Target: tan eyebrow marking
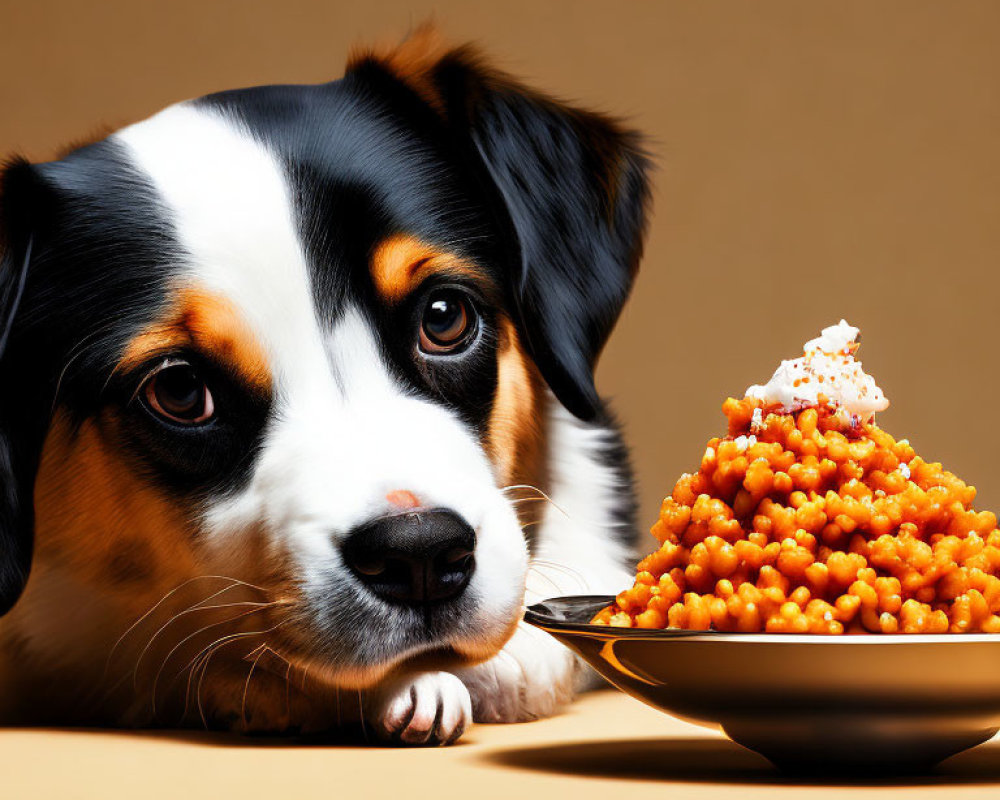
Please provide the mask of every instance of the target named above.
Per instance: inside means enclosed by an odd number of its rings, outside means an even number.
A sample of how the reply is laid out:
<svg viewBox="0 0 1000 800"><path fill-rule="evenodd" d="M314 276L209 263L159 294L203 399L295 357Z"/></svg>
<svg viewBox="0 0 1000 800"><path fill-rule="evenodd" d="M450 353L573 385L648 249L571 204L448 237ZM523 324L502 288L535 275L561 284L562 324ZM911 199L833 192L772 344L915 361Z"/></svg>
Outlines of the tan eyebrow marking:
<svg viewBox="0 0 1000 800"><path fill-rule="evenodd" d="M400 234L389 237L376 247L371 257L370 268L376 289L383 298L390 302L396 302L404 298L429 274L441 273L470 278L480 283L490 283L484 272L474 265L454 254L437 249L413 236Z"/></svg>
<svg viewBox="0 0 1000 800"><path fill-rule="evenodd" d="M118 365L118 370L136 367L161 353L165 354L179 348L192 348L211 356L223 364L235 369L249 384L267 390L271 388L271 372L265 350L245 319L231 301L216 293L196 288L186 288L177 292L170 309L163 319L155 323L135 337L128 345Z"/></svg>

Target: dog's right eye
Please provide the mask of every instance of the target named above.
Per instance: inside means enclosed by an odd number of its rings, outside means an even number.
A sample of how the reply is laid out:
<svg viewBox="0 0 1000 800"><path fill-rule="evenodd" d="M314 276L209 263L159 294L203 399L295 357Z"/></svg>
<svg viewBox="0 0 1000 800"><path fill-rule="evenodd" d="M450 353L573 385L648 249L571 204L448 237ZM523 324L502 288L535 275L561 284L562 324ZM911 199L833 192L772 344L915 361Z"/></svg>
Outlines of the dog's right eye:
<svg viewBox="0 0 1000 800"><path fill-rule="evenodd" d="M211 420L215 413L214 400L207 384L189 363L181 361L168 361L159 367L147 380L142 390L145 402L152 413L174 424L191 425L203 424Z"/></svg>
<svg viewBox="0 0 1000 800"><path fill-rule="evenodd" d="M477 320L475 309L469 298L461 291L454 289L442 289L431 294L424 309L420 328L419 345L422 352L433 355L446 355L461 351L471 340L476 330Z"/></svg>

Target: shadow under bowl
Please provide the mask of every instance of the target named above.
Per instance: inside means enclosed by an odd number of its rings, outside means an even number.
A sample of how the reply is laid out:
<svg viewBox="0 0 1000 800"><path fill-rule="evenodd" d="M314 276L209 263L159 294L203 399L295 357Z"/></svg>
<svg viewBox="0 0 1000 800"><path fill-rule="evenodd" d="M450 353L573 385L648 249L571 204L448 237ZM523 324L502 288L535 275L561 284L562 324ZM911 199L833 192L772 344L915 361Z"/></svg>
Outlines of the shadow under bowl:
<svg viewBox="0 0 1000 800"><path fill-rule="evenodd" d="M761 754L786 771L804 772L900 773L927 770L941 760L988 740L1000 729L1000 635L984 634L833 636L785 634L726 633L707 631L626 629L588 624L596 613L615 599L609 596L574 596L551 599L528 608L524 620L546 631L573 650L614 686L654 707L691 722L721 729L734 741Z"/></svg>

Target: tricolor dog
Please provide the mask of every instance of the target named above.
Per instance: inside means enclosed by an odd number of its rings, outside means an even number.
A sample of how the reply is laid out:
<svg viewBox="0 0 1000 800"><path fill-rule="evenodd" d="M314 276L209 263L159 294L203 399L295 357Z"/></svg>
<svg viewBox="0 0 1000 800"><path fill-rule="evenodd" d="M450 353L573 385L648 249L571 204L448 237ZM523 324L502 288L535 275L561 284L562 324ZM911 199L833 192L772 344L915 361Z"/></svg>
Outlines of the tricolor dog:
<svg viewBox="0 0 1000 800"><path fill-rule="evenodd" d="M646 162L637 136L601 115L560 104L487 67L470 48L443 49L421 34L392 50L358 55L338 82L227 91L176 105L50 163L11 162L2 180L3 261L0 270L0 663L0 719L7 722L207 726L257 732L327 732L359 723L369 735L404 743L450 743L473 720L517 722L549 714L571 696L579 678L576 660L552 639L519 623L524 604L554 594L610 592L626 583L634 500L623 441L593 386L593 367L637 275L647 198Z"/></svg>

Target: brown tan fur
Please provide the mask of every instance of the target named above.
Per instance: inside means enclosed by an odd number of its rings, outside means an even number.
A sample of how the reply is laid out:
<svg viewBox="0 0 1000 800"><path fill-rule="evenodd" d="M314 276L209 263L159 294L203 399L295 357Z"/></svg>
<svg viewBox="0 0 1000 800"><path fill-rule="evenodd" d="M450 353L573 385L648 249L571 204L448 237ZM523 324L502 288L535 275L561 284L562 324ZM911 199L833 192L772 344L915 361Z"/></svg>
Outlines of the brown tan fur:
<svg viewBox="0 0 1000 800"><path fill-rule="evenodd" d="M348 59L347 70L350 71L366 60L376 61L389 69L395 76L409 85L422 99L439 112L444 113L443 101L433 79L434 69L452 50L432 24L424 24L416 28L403 42L371 47L357 48Z"/></svg>
<svg viewBox="0 0 1000 800"><path fill-rule="evenodd" d="M377 291L387 303L397 303L405 297L430 275L461 277L469 278L480 284L486 283L485 274L472 264L453 254L439 250L410 235L398 235L388 239L375 248L371 260L371 272ZM496 290L488 284L483 287L491 294Z"/></svg>
<svg viewBox="0 0 1000 800"><path fill-rule="evenodd" d="M544 381L533 362L524 350L513 323L505 316L501 318L498 348L498 375L497 390L490 418L487 446L502 486L532 486L547 491L548 487L545 421L547 414L548 397L544 390ZM537 524L545 505L536 497L517 504L518 512L523 524ZM516 496L530 498L533 492L525 490Z"/></svg>
<svg viewBox="0 0 1000 800"><path fill-rule="evenodd" d="M251 386L266 390L270 388L270 373L266 356L249 327L230 302L223 297L202 289L186 288L178 291L170 311L161 320L139 335L130 343L117 367L118 370L128 369L149 361L153 357L181 348L192 349L208 354L220 363L230 366Z"/></svg>

